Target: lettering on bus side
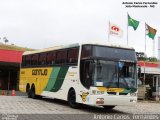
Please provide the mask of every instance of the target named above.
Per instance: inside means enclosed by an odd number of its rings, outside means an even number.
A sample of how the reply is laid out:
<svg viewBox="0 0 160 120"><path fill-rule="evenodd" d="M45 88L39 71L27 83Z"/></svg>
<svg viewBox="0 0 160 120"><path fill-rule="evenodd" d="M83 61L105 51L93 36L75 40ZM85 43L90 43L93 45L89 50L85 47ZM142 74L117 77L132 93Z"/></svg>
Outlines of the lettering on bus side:
<svg viewBox="0 0 160 120"><path fill-rule="evenodd" d="M32 75L41 75L46 76L48 71L47 69L42 70L44 69L33 69L32 71Z"/></svg>

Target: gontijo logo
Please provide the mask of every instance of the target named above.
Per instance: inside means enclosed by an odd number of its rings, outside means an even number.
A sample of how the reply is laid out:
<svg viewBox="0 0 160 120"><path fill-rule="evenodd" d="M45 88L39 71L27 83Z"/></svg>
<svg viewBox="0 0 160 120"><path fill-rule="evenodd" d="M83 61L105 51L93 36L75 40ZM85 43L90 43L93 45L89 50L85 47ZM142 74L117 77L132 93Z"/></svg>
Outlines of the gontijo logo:
<svg viewBox="0 0 160 120"><path fill-rule="evenodd" d="M87 92L83 92L82 95L80 95L82 99L83 102L86 102L86 99L89 93Z"/></svg>

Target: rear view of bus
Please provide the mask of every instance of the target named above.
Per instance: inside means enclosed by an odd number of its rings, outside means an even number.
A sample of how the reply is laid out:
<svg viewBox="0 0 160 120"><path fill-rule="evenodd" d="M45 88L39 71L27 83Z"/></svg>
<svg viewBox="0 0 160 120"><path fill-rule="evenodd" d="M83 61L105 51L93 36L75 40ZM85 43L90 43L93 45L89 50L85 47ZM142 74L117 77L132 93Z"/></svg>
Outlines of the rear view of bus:
<svg viewBox="0 0 160 120"><path fill-rule="evenodd" d="M137 59L136 57L135 50L130 48L119 47L111 46L107 46L93 45L87 44L82 46L81 56L80 61L80 80L83 86L87 89L88 89L88 94L83 96L82 92L82 96L84 103L88 104L93 105L103 106L104 108L111 109L118 105L129 105L137 102L137 76L136 63Z"/></svg>

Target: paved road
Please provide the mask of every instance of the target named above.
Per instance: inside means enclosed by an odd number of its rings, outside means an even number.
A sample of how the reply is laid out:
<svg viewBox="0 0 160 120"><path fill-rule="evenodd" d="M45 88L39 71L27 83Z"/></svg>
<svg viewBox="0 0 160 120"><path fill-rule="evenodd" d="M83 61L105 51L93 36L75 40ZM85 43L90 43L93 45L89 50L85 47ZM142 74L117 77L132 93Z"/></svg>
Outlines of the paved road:
<svg viewBox="0 0 160 120"><path fill-rule="evenodd" d="M107 111L101 108L93 107L82 105L82 108L78 109L73 109L68 106L67 102L59 100L46 98L39 99L35 99L27 98L27 96L0 96L0 113L4 113L27 114L79 114L98 113L120 113L139 114L160 114L160 103L153 103L143 102L139 102L134 106L118 106L113 109L114 110L109 110Z"/></svg>
<svg viewBox="0 0 160 120"><path fill-rule="evenodd" d="M39 99L35 99L27 98L27 96L0 96L0 114L30 114L34 115L39 114L50 114L54 115L61 114L73 114L77 115L78 114L82 115L86 114L84 115L92 114L90 115L97 114L160 114L160 103L153 103L143 102L139 102L134 106L118 106L113 109L114 110L109 110L107 111L102 108L92 107L86 106L84 105L83 104L81 109L73 109L68 106L67 102L59 100L46 98Z"/></svg>

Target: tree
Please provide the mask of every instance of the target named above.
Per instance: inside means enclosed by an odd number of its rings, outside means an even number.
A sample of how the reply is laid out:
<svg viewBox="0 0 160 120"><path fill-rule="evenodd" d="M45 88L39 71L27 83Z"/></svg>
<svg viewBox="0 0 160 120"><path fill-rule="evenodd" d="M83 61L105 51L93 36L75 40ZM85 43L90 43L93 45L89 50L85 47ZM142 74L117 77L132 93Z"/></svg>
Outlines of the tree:
<svg viewBox="0 0 160 120"><path fill-rule="evenodd" d="M5 36L3 39L6 45L7 41L8 43L9 41Z"/></svg>

